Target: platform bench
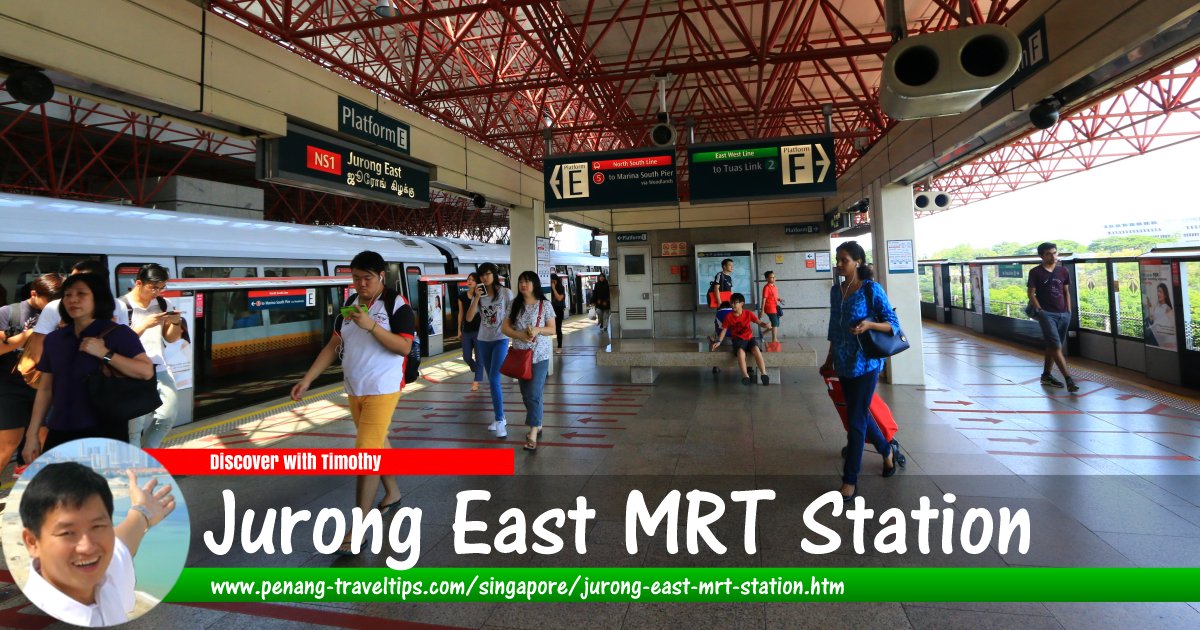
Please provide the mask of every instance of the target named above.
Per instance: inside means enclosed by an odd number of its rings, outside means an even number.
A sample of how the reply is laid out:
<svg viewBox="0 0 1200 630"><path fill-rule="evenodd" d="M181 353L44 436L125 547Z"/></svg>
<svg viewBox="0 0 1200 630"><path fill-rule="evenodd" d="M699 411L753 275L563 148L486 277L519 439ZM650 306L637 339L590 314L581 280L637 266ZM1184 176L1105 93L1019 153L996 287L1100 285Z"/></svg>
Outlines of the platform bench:
<svg viewBox="0 0 1200 630"><path fill-rule="evenodd" d="M674 367L693 367L710 369L715 367L738 369L737 357L729 345L724 345L715 352L708 351L708 341L688 342L675 342L673 347L666 347L662 340L648 345L625 341L598 352L596 356L597 367L629 367L631 384L650 384L654 382L659 368ZM816 367L818 358L815 350L803 344L785 341L781 352L763 352L767 374L773 383L780 383L780 367ZM755 365L752 356L747 356L747 365L753 369Z"/></svg>

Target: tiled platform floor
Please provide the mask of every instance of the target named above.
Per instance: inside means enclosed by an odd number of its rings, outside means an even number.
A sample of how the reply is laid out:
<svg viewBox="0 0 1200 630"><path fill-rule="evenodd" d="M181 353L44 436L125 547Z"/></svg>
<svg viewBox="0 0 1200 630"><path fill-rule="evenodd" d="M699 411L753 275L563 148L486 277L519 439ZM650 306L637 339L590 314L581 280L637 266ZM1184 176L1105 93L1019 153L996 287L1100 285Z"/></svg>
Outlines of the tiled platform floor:
<svg viewBox="0 0 1200 630"><path fill-rule="evenodd" d="M1148 399L1145 390L1080 379L1083 389L1076 397L1037 386L1041 361L1035 353L1006 347L934 324L925 329L926 386L880 386L899 423L909 466L893 479L880 479L878 456L866 455L859 491L879 505L953 491L964 505L1029 507L1039 533L1029 554L923 557L844 553L815 557L799 551L794 509L838 484L844 432L815 370L785 369L781 385L744 387L735 374L693 369L665 370L654 386L627 385L627 370L596 368L594 353L607 339L588 321L576 319L547 388L546 431L536 456L521 452L523 407L515 383L504 383L511 438L499 443L485 429L491 415L487 391L472 394L463 364L451 360L425 372L439 381L405 392L391 434L394 447L467 446L516 449L518 479L411 478L402 480L406 504L422 506L426 517L421 566L484 565L452 554L450 528L457 489L490 488L505 506L560 506L577 494L587 494L602 515L622 513L606 506L633 486L655 490L691 484L715 488L775 487L796 499L760 519L758 555L671 556L654 543L634 557L625 552L619 516L601 517L589 531L588 566L1200 566L1200 417L1184 411L1195 399L1168 404ZM1025 628L1200 628L1200 603L1096 604L1030 603L730 604L492 604L162 605L126 628L373 627L402 621L467 628ZM377 566L381 557L335 558L311 550L310 531L297 530L297 551L289 556L213 557L199 541L201 531L220 528L220 488L234 488L240 505L349 508L353 486L348 478L190 478L180 481L194 516L190 566ZM220 425L183 428L172 435L171 446L348 446L353 432L339 392L298 407L291 405ZM50 625L10 587L0 598L0 627L9 617L33 628ZM570 555L550 561L535 558L487 559L489 566L583 565L584 559ZM482 506L471 517L497 516L492 506ZM823 353L825 341L806 338L804 342Z"/></svg>

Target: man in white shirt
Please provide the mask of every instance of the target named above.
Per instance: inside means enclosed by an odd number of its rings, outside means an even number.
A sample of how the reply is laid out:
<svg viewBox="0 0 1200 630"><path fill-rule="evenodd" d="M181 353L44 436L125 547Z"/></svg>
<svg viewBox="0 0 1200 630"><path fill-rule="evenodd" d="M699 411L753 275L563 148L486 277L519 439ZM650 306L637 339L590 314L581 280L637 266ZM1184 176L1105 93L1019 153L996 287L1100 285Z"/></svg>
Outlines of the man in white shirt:
<svg viewBox="0 0 1200 630"><path fill-rule="evenodd" d="M32 559L28 580L22 588L24 595L44 612L64 622L85 627L102 627L125 623L134 607L136 579L132 560L146 532L173 511L176 503L168 485L154 491L156 480L139 487L133 471L128 472L131 503L130 511L119 525L113 525L113 496L107 480L90 468L75 462L49 464L35 476L22 495L19 509L23 527L22 538Z"/></svg>
<svg viewBox="0 0 1200 630"><path fill-rule="evenodd" d="M133 287L128 293L117 300L119 308L124 307L131 328L138 334L147 355L155 365L159 394L163 404L153 412L128 421L129 443L142 448L158 448L174 425L177 413L177 396L176 385L164 358L164 345L176 341L183 335L180 314L167 299L161 296L169 277L168 269L151 262L139 270Z"/></svg>

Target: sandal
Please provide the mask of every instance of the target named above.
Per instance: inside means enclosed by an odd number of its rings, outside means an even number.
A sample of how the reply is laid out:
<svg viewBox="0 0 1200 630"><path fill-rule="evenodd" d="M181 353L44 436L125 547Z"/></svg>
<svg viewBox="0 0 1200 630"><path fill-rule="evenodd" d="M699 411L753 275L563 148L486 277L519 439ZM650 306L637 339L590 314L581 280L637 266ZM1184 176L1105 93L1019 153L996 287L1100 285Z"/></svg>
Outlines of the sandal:
<svg viewBox="0 0 1200 630"><path fill-rule="evenodd" d="M380 511L382 518L386 519L389 516L399 508L403 500L403 496L399 499L398 499L392 503L384 505L382 504L378 505L376 509Z"/></svg>
<svg viewBox="0 0 1200 630"><path fill-rule="evenodd" d="M470 390L472 392L478 392L480 389L480 383L478 382L472 382L472 384Z"/></svg>
<svg viewBox="0 0 1200 630"><path fill-rule="evenodd" d="M353 556L357 555L352 549L352 544L351 540L347 539L340 545L338 549L333 552L334 555L343 556Z"/></svg>
<svg viewBox="0 0 1200 630"><path fill-rule="evenodd" d="M531 452L536 452L537 448L537 444L536 441L531 440L527 438L523 447L523 450Z"/></svg>

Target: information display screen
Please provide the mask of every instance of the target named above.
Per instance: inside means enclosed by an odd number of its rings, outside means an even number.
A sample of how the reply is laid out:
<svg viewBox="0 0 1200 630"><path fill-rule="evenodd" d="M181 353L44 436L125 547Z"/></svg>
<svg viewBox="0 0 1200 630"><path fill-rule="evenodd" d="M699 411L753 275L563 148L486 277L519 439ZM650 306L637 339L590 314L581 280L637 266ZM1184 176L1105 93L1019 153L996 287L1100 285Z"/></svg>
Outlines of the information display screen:
<svg viewBox="0 0 1200 630"><path fill-rule="evenodd" d="M753 280L756 276L753 243L729 243L719 244L696 245L695 267L697 271L696 299L698 304L707 306L708 302L707 295L710 284L716 275L721 272L721 261L727 258L733 260L734 268L731 274L733 282L732 292L745 295L748 305L756 304L755 287Z"/></svg>

